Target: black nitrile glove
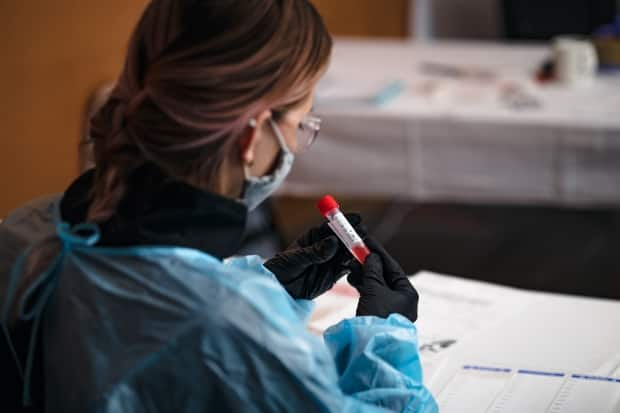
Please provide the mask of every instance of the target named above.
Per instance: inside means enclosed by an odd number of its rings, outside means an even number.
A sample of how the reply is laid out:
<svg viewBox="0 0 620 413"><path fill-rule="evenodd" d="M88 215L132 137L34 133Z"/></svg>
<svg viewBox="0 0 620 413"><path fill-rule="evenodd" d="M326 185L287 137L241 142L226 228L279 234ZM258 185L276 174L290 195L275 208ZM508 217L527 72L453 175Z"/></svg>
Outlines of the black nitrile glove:
<svg viewBox="0 0 620 413"><path fill-rule="evenodd" d="M364 240L371 252L363 266L357 264L348 278L349 283L355 287L360 294L356 315L361 316L375 316L385 318L394 313L399 313L415 323L417 317L418 294L409 281L401 266L391 257L377 241L369 237Z"/></svg>
<svg viewBox="0 0 620 413"><path fill-rule="evenodd" d="M293 298L300 299L313 299L332 288L337 281L349 271L349 265L353 261L353 257L346 248L338 239L325 222L320 226L308 231L284 251L267 261L264 266L272 272ZM361 217L357 214L345 214L351 224L363 238L366 234L366 229L361 223Z"/></svg>

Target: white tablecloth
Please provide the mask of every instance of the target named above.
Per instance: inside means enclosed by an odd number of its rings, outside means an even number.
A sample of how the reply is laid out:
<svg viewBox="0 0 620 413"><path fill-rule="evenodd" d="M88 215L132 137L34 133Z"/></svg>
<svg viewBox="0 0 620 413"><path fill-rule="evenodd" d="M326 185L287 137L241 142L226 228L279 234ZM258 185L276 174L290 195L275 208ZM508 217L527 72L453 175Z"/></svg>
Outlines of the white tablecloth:
<svg viewBox="0 0 620 413"><path fill-rule="evenodd" d="M321 134L314 147L297 159L293 171L281 193L314 196L329 192L354 196L377 196L425 201L442 201L569 205L620 205L620 76L601 75L591 85L573 88L556 85L541 86L533 81L533 72L549 53L545 46L512 46L484 43L434 43L426 45L397 41L371 41L337 40L331 67L319 87L314 109L324 120ZM461 79L437 76L421 69L425 63L440 63L489 72L491 76L481 80ZM515 89L540 105L518 109L506 103L506 89ZM398 83L403 92L383 104L376 104L377 93L393 82Z"/></svg>
<svg viewBox="0 0 620 413"><path fill-rule="evenodd" d="M441 412L497 412L579 412L620 413L620 302L527 291L453 277L421 272L411 279L420 294L418 329L425 383L437 398ZM317 306L310 325L313 330L319 332L344 318L353 316L357 300L355 290L342 281L330 292L317 299ZM455 342L443 348L428 349L432 344Z"/></svg>

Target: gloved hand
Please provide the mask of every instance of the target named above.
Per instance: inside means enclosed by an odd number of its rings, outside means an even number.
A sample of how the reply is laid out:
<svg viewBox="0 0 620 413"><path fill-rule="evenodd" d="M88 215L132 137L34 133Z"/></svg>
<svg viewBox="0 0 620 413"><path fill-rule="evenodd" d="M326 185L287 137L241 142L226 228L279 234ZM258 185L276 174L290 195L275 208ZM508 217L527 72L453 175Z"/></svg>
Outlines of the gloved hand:
<svg viewBox="0 0 620 413"><path fill-rule="evenodd" d="M369 237L364 240L371 253L367 258L363 266L359 264L355 265L348 279L349 283L355 287L360 294L356 315L361 316L375 316L385 318L394 313L399 313L415 323L417 317L418 294L409 281L401 266L393 259L377 241Z"/></svg>
<svg viewBox="0 0 620 413"><path fill-rule="evenodd" d="M343 276L350 271L349 266L354 260L350 253L325 222L320 226L308 231L284 251L267 261L264 266L272 272L293 298L300 299L313 299L330 289ZM361 217L357 214L345 214L351 224L363 238L366 234L366 229L361 222Z"/></svg>

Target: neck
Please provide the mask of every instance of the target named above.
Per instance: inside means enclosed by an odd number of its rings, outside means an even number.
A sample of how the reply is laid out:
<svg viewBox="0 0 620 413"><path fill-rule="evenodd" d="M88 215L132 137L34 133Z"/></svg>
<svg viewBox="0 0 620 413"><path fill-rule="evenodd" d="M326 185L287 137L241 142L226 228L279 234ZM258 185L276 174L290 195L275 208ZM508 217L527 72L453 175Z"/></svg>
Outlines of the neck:
<svg viewBox="0 0 620 413"><path fill-rule="evenodd" d="M221 196L232 199L238 199L242 196L243 185L245 177L243 166L239 160L235 160L227 157L221 165L217 175L217 179L209 190Z"/></svg>

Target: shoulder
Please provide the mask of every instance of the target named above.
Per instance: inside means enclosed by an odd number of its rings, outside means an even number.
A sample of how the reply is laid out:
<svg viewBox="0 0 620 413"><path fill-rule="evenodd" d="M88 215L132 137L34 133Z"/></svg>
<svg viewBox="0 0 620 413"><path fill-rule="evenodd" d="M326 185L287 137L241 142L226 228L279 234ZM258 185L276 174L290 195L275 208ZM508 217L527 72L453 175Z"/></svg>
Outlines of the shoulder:
<svg viewBox="0 0 620 413"><path fill-rule="evenodd" d="M8 230L28 243L34 242L50 234L53 230L53 224L54 206L61 198L63 194L55 194L37 198L19 207L11 212L2 222L1 226L6 230Z"/></svg>
<svg viewBox="0 0 620 413"><path fill-rule="evenodd" d="M54 233L53 216L53 210L55 202L62 196L58 194L35 199L21 206L10 213L0 224L0 298L3 296L8 282L9 273L15 261L19 256L29 245L42 240L50 235Z"/></svg>

